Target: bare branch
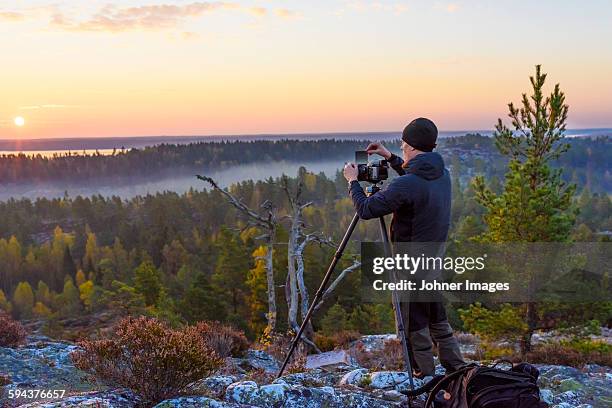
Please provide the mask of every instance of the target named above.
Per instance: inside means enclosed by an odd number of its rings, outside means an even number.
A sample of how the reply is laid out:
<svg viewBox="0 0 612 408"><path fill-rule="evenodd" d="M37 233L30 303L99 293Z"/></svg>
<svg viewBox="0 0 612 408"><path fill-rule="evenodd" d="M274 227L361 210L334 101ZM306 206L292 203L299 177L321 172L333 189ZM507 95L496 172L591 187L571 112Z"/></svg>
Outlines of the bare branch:
<svg viewBox="0 0 612 408"><path fill-rule="evenodd" d="M321 297L319 303L315 306L314 311L318 310L322 305L326 299L328 299L339 284L347 275L355 270L361 266L361 262L354 258L352 265L342 271L338 276L328 287Z"/></svg>

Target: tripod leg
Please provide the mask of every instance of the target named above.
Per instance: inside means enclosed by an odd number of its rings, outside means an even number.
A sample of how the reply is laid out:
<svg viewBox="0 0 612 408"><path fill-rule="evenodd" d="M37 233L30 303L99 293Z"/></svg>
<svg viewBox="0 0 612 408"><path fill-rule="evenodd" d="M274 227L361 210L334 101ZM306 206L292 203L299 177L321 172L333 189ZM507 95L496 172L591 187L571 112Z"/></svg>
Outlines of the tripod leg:
<svg viewBox="0 0 612 408"><path fill-rule="evenodd" d="M358 214L355 214L336 251L326 273L304 318L298 332L292 341L290 348L278 374L277 378L281 377L298 343L307 324L310 319L315 307L320 301L337 264L341 258L348 242L359 220Z"/></svg>
<svg viewBox="0 0 612 408"><path fill-rule="evenodd" d="M399 338L402 346L405 366L408 372L409 376L410 389L414 391L414 384L410 351L408 344L407 334L404 325L404 321L400 307L400 303L398 295L395 291L392 291L392 300L395 317L397 335ZM385 251L385 256L389 257L393 255L391 245L389 240L384 217L379 217L380 225L381 235ZM393 282L397 282L397 278L395 268L391 272L391 278Z"/></svg>

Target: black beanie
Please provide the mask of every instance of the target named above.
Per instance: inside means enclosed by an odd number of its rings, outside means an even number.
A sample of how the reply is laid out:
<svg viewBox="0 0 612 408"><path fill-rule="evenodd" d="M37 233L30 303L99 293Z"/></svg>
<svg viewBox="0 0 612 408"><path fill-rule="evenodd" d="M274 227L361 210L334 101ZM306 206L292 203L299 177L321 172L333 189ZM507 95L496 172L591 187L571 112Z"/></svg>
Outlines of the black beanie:
<svg viewBox="0 0 612 408"><path fill-rule="evenodd" d="M403 131L402 136L402 140L413 148L426 152L431 152L436 146L436 142L438 134L437 128L431 120L424 118L417 118L408 124Z"/></svg>

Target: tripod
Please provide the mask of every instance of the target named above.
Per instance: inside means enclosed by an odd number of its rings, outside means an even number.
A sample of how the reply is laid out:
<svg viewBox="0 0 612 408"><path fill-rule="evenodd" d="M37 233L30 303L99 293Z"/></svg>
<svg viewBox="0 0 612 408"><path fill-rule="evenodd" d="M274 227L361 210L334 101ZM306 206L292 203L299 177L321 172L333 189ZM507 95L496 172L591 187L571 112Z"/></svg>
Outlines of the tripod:
<svg viewBox="0 0 612 408"><path fill-rule="evenodd" d="M333 257L326 273L304 318L298 332L292 341L290 348L278 373L277 378L281 377L291 357L316 306L320 302L324 292L338 262L341 258L351 236L359 220L357 212L353 217ZM410 389L414 391L414 383L411 362L404 324L400 308L400 304L398 295L396 291L392 291L392 300L395 317L397 335L401 342L405 366L409 374ZM392 256L392 250L388 236L385 222L382 216L379 219L381 235L385 251L385 256L389 257ZM370 196L380 191L380 187L376 184L372 184L366 190L366 194ZM393 283L397 281L395 269L391 271Z"/></svg>

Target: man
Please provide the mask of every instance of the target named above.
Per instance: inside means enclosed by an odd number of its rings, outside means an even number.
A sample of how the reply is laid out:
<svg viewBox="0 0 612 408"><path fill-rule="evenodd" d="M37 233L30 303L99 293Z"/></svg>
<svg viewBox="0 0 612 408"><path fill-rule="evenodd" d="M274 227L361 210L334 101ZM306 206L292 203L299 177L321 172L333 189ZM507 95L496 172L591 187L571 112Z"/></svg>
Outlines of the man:
<svg viewBox="0 0 612 408"><path fill-rule="evenodd" d="M344 175L349 183L349 192L357 212L361 219L370 219L393 213L393 219L391 225L391 241L396 242L446 242L450 223L451 185L449 173L444 167L444 161L440 154L432 151L436 146L438 132L434 122L425 118L417 118L407 125L402 134L402 143L401 147L403 159L393 154L380 143L372 143L366 149L369 154L377 154L388 160L390 166L400 175L390 183L387 189L367 197L357 180L357 168L352 162L344 166ZM444 306L441 302L412 302L402 304L402 314L411 350L411 357L416 374L420 376L433 375L435 371L432 338L436 342L441 363L447 372L454 371L465 363L461 356L457 341L448 322Z"/></svg>

